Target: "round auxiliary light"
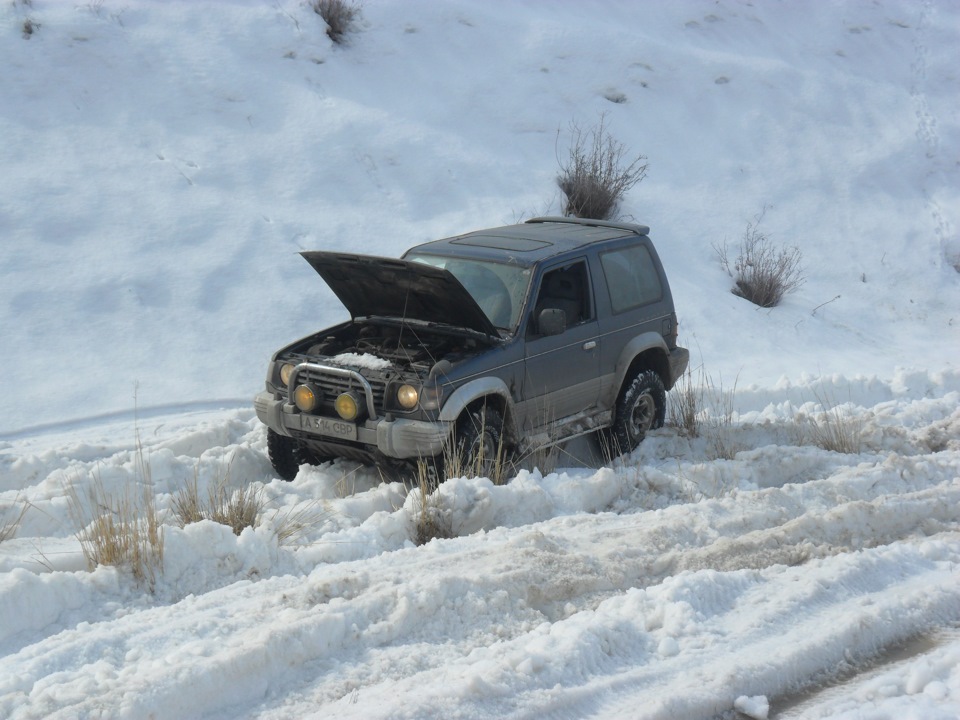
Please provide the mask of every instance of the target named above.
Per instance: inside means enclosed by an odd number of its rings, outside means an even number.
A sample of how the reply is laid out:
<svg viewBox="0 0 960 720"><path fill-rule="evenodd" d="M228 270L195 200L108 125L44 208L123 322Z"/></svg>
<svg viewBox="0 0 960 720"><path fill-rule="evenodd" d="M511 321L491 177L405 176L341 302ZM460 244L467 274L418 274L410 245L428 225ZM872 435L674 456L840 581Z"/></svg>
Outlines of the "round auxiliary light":
<svg viewBox="0 0 960 720"><path fill-rule="evenodd" d="M288 386L295 366L289 363L287 363L281 366L280 373L280 379L284 386Z"/></svg>
<svg viewBox="0 0 960 720"><path fill-rule="evenodd" d="M416 407L419 400L419 394L417 389L411 385L407 384L403 384L397 391L397 400L399 405L406 410L410 410Z"/></svg>
<svg viewBox="0 0 960 720"><path fill-rule="evenodd" d="M294 403L301 412L310 412L317 406L319 399L319 395L311 386L304 384L297 387L294 392Z"/></svg>
<svg viewBox="0 0 960 720"><path fill-rule="evenodd" d="M353 421L358 418L360 411L360 406L359 399L353 392L344 392L337 397L334 404L335 409L339 416L345 420Z"/></svg>

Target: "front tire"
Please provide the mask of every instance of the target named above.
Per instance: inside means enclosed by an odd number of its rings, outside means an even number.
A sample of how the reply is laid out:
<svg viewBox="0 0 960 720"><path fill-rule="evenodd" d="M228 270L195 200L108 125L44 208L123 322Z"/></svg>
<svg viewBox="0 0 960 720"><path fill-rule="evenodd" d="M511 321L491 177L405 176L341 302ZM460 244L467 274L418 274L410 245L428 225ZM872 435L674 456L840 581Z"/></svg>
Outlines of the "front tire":
<svg viewBox="0 0 960 720"><path fill-rule="evenodd" d="M281 435L268 427L267 434L267 444L268 456L274 469L280 478L286 481L292 481L297 475L302 464L312 463L312 455L293 438Z"/></svg>
<svg viewBox="0 0 960 720"><path fill-rule="evenodd" d="M504 420L500 412L494 408L486 405L463 413L456 425L454 464L460 467L445 467L446 474L456 474L473 475L490 478L497 485L502 478L507 461L503 435ZM451 462L445 458L445 465Z"/></svg>
<svg viewBox="0 0 960 720"><path fill-rule="evenodd" d="M616 404L614 421L610 431L612 455L626 454L633 451L651 429L662 427L664 423L666 406L666 392L660 376L652 370L646 370L637 374L622 393Z"/></svg>

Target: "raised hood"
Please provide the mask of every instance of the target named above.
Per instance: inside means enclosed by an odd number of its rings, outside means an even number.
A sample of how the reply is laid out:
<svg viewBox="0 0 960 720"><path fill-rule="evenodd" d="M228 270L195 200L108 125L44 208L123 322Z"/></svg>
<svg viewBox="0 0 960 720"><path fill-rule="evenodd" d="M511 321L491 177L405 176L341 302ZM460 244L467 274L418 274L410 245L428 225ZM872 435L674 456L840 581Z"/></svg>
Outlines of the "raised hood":
<svg viewBox="0 0 960 720"><path fill-rule="evenodd" d="M418 262L382 257L319 251L308 251L300 253L324 280L351 314L352 318L375 316L415 320L465 328L496 338L499 334L480 307L459 281L449 271Z"/></svg>

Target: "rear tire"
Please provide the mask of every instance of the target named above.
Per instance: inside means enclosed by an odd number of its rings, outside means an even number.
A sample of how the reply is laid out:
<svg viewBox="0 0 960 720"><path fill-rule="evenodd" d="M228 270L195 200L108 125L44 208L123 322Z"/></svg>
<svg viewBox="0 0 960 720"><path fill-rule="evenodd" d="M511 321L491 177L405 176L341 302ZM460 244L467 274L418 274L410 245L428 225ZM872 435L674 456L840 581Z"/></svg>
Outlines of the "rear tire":
<svg viewBox="0 0 960 720"><path fill-rule="evenodd" d="M274 469L280 478L286 481L292 481L297 475L302 464L314 464L315 460L310 452L299 443L296 439L281 435L268 427L267 434L267 444L268 456Z"/></svg>
<svg viewBox="0 0 960 720"><path fill-rule="evenodd" d="M632 452L644 438L649 430L663 427L666 407L666 392L660 376L652 370L644 370L635 376L622 393L616 404L614 421L610 431L610 446L611 457Z"/></svg>

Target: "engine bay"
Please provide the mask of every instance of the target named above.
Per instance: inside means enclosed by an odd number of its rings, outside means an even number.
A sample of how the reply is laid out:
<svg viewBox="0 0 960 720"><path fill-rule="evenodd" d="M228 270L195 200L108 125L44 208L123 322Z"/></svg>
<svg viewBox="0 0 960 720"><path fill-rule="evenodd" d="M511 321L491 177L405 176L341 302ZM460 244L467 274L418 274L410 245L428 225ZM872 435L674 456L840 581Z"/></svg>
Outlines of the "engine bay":
<svg viewBox="0 0 960 720"><path fill-rule="evenodd" d="M397 369L409 369L424 373L443 358L453 363L461 356L475 352L478 348L477 342L470 338L400 325L349 323L333 332L309 338L299 347L291 348L296 352L312 357L332 358L345 354L368 355L388 361Z"/></svg>

